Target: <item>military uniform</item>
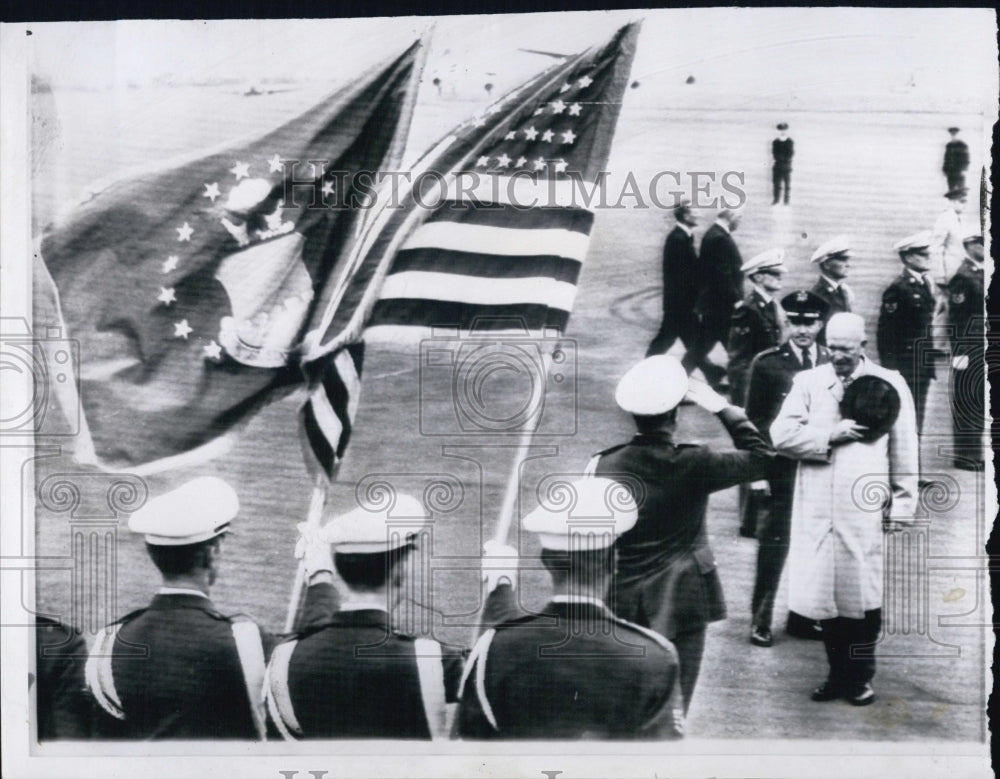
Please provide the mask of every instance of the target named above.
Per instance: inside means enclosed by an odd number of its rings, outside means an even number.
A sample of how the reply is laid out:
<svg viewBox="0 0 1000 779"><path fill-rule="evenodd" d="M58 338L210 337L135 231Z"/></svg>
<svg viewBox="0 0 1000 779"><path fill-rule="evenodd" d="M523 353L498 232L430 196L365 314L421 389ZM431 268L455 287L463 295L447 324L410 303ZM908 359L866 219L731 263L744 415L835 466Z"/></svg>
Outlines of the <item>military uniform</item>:
<svg viewBox="0 0 1000 779"><path fill-rule="evenodd" d="M952 415L956 466L965 468L981 467L984 461L983 438L986 419L985 386L983 371L985 366L985 352L984 270L982 265L967 259L958 269L947 287L948 301L948 321L951 328L953 361L965 356L968 367L953 369L952 374Z"/></svg>
<svg viewBox="0 0 1000 779"><path fill-rule="evenodd" d="M728 370L733 404L744 405L747 377L751 361L756 355L781 343L786 323L784 313L776 299L766 300L755 288L737 305L732 314L727 347L729 357Z"/></svg>
<svg viewBox="0 0 1000 779"><path fill-rule="evenodd" d="M40 615L36 620L36 669L37 735L39 741L59 739L81 739L93 736L92 727L93 713L90 701L85 691L84 665L87 657L87 647L79 631Z"/></svg>
<svg viewBox="0 0 1000 779"><path fill-rule="evenodd" d="M877 346L882 366L900 372L909 387L915 403L918 432L922 430L927 395L930 381L936 375L930 349L929 330L936 307L936 299L929 280L906 270L892 282L883 294L877 329Z"/></svg>
<svg viewBox="0 0 1000 779"><path fill-rule="evenodd" d="M773 139L771 148L773 160L772 176L773 190L773 199L772 204L778 204L783 185L784 190L783 201L787 206L789 202L790 178L794 153L794 141L789 137ZM781 122L776 128L782 132L787 130L787 124Z"/></svg>

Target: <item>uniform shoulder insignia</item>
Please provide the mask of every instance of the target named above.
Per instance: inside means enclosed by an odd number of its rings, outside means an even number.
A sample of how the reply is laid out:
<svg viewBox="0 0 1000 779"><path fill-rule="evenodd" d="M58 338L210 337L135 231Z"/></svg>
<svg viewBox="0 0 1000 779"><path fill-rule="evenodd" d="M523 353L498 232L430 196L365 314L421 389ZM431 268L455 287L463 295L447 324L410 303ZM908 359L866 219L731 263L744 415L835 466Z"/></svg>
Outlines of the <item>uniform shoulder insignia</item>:
<svg viewBox="0 0 1000 779"><path fill-rule="evenodd" d="M148 609L147 607L143 607L130 612L108 625L123 625L131 621L144 614Z"/></svg>
<svg viewBox="0 0 1000 779"><path fill-rule="evenodd" d="M770 347L758 353L756 359L759 360L781 354L781 350L780 345L776 347Z"/></svg>

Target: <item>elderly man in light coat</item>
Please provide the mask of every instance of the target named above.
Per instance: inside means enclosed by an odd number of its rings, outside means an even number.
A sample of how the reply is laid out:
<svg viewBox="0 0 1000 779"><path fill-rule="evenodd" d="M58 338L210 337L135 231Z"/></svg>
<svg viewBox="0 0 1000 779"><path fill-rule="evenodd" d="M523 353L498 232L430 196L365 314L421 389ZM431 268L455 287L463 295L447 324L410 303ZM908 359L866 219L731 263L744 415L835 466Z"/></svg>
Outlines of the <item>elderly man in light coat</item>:
<svg viewBox="0 0 1000 779"><path fill-rule="evenodd" d="M789 609L821 622L830 669L827 681L811 694L815 702L843 698L858 706L875 701L870 682L875 672L874 645L881 633L881 611L883 595L883 532L900 529L913 518L917 493L917 438L913 400L906 384L899 374L874 364L863 354L866 341L862 317L852 313L837 313L827 324L827 342L832 362L798 374L769 432L777 452L800 461L794 490L789 567ZM888 433L870 442L864 441L866 428L854 420L841 418L840 405L846 386L862 375L873 375L887 381L898 393L901 409Z"/></svg>

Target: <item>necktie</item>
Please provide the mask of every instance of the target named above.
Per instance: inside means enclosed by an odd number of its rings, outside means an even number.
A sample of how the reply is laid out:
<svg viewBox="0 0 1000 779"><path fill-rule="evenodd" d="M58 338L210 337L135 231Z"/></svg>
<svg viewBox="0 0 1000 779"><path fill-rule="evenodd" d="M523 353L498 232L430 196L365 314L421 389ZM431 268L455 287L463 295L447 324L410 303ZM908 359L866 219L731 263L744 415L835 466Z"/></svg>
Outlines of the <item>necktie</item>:
<svg viewBox="0 0 1000 779"><path fill-rule="evenodd" d="M809 351L804 349L802 352L802 361L803 370L810 370L813 366Z"/></svg>

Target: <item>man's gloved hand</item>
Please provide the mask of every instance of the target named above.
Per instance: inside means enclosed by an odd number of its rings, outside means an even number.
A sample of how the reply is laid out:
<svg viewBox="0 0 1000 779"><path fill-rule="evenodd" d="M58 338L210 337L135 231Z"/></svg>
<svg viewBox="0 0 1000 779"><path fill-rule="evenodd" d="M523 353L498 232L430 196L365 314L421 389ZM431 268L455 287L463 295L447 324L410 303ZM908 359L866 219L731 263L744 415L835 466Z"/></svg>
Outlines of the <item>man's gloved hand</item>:
<svg viewBox="0 0 1000 779"><path fill-rule="evenodd" d="M320 527L304 522L296 525L300 535L295 548L295 558L303 561L307 583L317 573L326 572L333 573L334 569L330 544L323 539Z"/></svg>
<svg viewBox="0 0 1000 779"><path fill-rule="evenodd" d="M516 587L517 579L518 551L512 547L491 539L484 543L482 555L482 579L487 585L487 591L491 592L504 582L509 583L512 588Z"/></svg>
<svg viewBox="0 0 1000 779"><path fill-rule="evenodd" d="M689 386L685 398L703 408L713 414L717 414L731 404L721 395L714 390L703 380L689 377Z"/></svg>
<svg viewBox="0 0 1000 779"><path fill-rule="evenodd" d="M969 359L967 355L954 356L952 362L952 368L955 370L964 370L968 368Z"/></svg>
<svg viewBox="0 0 1000 779"><path fill-rule="evenodd" d="M768 496L770 495L770 489L769 482L765 479L752 481L749 486L752 493L757 495Z"/></svg>

